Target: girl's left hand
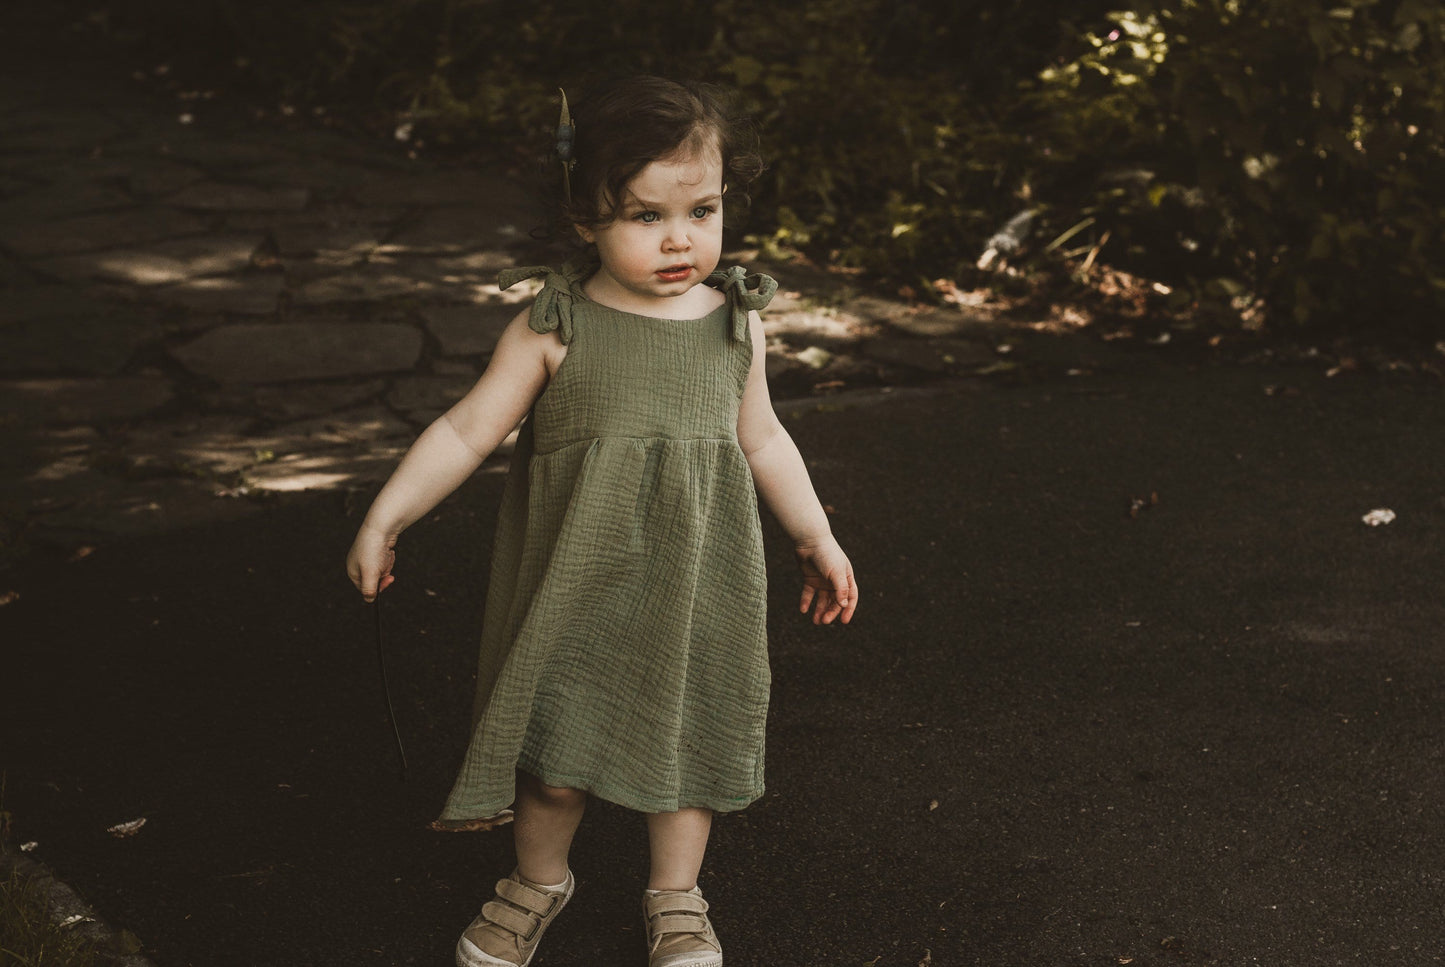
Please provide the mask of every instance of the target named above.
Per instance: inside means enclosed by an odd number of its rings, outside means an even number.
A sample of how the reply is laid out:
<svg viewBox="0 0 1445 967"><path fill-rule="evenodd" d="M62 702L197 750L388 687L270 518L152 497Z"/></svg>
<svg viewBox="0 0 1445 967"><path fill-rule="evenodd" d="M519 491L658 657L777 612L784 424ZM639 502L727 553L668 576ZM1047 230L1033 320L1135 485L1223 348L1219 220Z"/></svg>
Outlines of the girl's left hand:
<svg viewBox="0 0 1445 967"><path fill-rule="evenodd" d="M798 545L795 551L804 579L800 602L800 611L805 614L813 607L813 624L831 624L836 617L844 624L849 623L858 603L859 592L851 564L836 540L830 536L816 544Z"/></svg>

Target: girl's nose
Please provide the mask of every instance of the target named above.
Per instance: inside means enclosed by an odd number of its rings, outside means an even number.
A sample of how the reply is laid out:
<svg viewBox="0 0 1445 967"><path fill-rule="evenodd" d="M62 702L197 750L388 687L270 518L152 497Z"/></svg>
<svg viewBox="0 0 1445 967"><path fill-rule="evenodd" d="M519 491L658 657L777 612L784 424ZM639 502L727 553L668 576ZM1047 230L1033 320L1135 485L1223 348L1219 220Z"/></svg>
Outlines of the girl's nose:
<svg viewBox="0 0 1445 967"><path fill-rule="evenodd" d="M684 251L690 248L690 239L685 225L672 224L669 228L664 239L664 248L668 251Z"/></svg>

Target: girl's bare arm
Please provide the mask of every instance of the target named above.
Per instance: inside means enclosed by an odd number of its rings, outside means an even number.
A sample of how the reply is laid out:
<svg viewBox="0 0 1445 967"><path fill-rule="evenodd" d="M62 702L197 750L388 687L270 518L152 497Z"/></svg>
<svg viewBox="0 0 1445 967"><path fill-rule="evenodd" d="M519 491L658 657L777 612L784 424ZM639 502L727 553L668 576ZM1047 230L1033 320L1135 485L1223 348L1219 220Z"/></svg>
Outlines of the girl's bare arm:
<svg viewBox="0 0 1445 967"><path fill-rule="evenodd" d="M753 355L738 418L738 440L749 464L759 495L795 544L795 552L805 577L799 608L805 613L814 604L814 623L829 623L839 616L844 623L850 621L858 600L858 591L851 564L832 534L830 524L814 489L800 452L773 410L766 383L765 368L766 342L760 318L755 312L749 316Z"/></svg>
<svg viewBox="0 0 1445 967"><path fill-rule="evenodd" d="M486 371L466 395L433 423L415 441L372 504L347 558L347 572L368 601L392 582L393 548L400 533L451 494L520 422L548 382L547 356L558 348L555 333L539 334L529 329L526 310L513 319L500 338Z"/></svg>

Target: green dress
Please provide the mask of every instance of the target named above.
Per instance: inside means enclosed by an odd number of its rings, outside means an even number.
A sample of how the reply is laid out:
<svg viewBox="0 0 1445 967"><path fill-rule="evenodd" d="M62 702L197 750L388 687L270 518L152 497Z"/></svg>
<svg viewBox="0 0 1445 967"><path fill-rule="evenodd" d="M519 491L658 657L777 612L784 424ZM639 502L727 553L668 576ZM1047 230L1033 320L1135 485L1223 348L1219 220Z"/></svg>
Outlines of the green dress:
<svg viewBox="0 0 1445 967"><path fill-rule="evenodd" d="M540 275L545 280L528 320L536 332L557 331L568 353L521 428L503 495L484 617L472 735L463 765L437 824L440 829L477 829L496 824L514 800L516 770L647 813L697 806L726 812L743 808L763 792L764 734L770 678L766 647L764 559L755 487L736 432L740 401L751 362L748 311L766 306L777 286L772 278L719 269L706 282L726 294L725 304L699 320L669 320L627 313L590 302L581 289L593 266L568 263L561 271L527 267L501 273L501 289Z"/></svg>

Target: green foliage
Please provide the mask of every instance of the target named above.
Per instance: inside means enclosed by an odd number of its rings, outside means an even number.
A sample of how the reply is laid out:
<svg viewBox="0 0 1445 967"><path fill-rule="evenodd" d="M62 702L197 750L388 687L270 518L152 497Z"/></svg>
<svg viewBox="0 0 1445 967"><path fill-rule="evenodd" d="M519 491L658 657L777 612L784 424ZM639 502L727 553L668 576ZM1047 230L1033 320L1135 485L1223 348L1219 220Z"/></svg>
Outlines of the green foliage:
<svg viewBox="0 0 1445 967"><path fill-rule="evenodd" d="M1153 0L1110 16L1113 31L1086 35L1086 50L1063 66L1045 71L1025 98L1056 151L1046 191L1064 207L1096 215L1115 230L1129 256L1155 272L1242 307L1259 300L1276 324L1371 325L1409 335L1440 335L1445 297L1445 9L1431 0L1343 0L1335 6L1302 0ZM1081 167L1092 169L1088 199L1069 194ZM1104 176L1132 167L1138 176L1125 186Z"/></svg>
<svg viewBox="0 0 1445 967"><path fill-rule="evenodd" d="M735 88L758 125L770 171L756 186L747 232L769 251L795 250L914 286L942 275L966 282L987 237L1021 207L1038 209L1043 258L1045 242L1086 218L1095 219L1075 245L1110 240L1102 258L1235 308L1262 307L1273 325L1363 322L1413 334L1438 333L1445 300L1445 14L1437 0L1143 0L1111 14L1106 1L931 4L906 0L676 0L665 9L637 0L598 5L578 0L329 0L301 4L264 0L151 0L152 33L174 51L193 51L195 71L232 49L256 88L293 101L362 100L408 118L426 141L523 147L541 159L555 118L557 87L578 88L602 76L640 70L720 82Z"/></svg>

